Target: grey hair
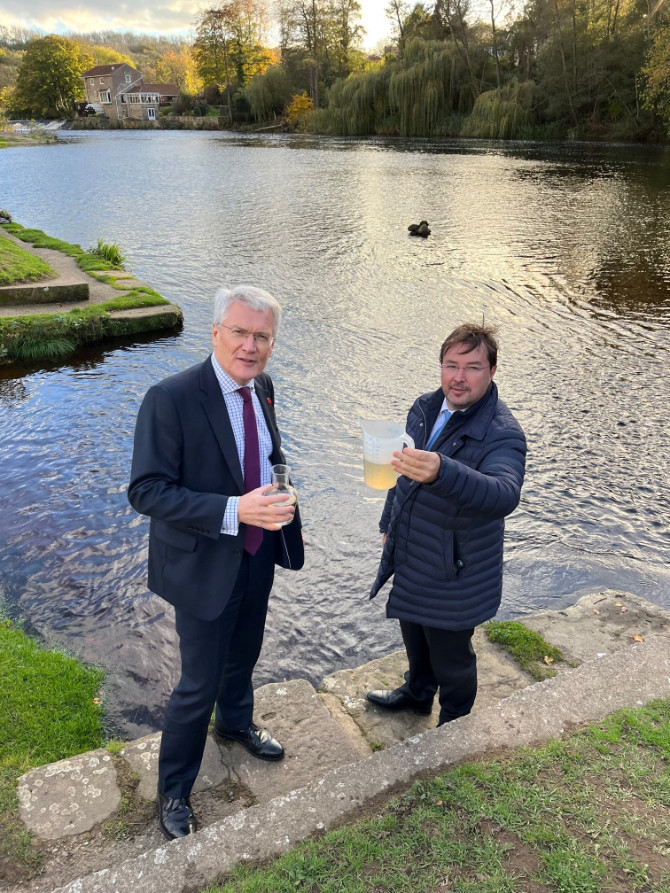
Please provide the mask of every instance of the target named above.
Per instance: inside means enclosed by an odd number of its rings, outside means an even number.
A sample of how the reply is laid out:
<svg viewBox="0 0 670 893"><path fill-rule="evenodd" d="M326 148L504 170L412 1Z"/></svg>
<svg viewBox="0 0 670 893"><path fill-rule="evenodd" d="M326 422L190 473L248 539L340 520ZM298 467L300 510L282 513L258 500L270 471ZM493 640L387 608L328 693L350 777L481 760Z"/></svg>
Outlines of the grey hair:
<svg viewBox="0 0 670 893"><path fill-rule="evenodd" d="M240 285L230 289L222 287L217 290L214 296L214 302L213 321L215 325L221 323L225 318L232 304L237 302L245 305L254 310L265 311L270 310L273 315L273 337L277 335L281 319L281 307L275 298L270 294L262 289L247 285Z"/></svg>

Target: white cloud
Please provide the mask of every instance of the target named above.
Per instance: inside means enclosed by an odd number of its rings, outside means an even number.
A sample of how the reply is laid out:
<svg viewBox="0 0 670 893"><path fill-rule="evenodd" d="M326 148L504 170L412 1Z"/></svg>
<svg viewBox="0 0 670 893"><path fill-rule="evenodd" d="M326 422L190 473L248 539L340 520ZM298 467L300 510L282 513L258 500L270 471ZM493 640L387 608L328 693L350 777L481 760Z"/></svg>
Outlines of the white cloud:
<svg viewBox="0 0 670 893"><path fill-rule="evenodd" d="M199 9L208 6L207 0L195 3L190 0L153 0L142 4L129 2L111 3L107 0L87 0L86 6L66 0L29 0L27 12L25 0L0 0L0 23L6 27L16 27L36 30L46 33L66 34L70 32L85 33L95 31L126 31L173 36L185 36L193 30L195 17ZM372 47L382 38L389 34L390 28L383 10L387 0L362 0L362 23L367 33L364 41L365 47Z"/></svg>

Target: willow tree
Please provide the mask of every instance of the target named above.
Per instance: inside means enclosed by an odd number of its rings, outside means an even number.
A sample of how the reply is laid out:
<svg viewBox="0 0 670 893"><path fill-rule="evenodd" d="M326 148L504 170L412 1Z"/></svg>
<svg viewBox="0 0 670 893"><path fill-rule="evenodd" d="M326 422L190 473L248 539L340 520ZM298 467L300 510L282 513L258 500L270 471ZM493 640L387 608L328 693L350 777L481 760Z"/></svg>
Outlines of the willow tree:
<svg viewBox="0 0 670 893"><path fill-rule="evenodd" d="M277 64L270 67L262 74L255 77L245 89L245 95L255 119L260 122L268 121L283 113L293 93L289 79L283 68Z"/></svg>
<svg viewBox="0 0 670 893"><path fill-rule="evenodd" d="M445 119L454 112L470 111L472 100L469 95L470 83L453 43L428 43L415 39L407 44L403 66L395 69L389 83L389 106L399 115L399 131L401 135L425 137L438 135Z"/></svg>
<svg viewBox="0 0 670 893"><path fill-rule="evenodd" d="M471 28L468 18L470 14L470 0L436 0L435 9L436 14L443 20L444 25L451 37L455 50L467 68L473 100L479 95L480 90L478 77L475 68L471 46Z"/></svg>
<svg viewBox="0 0 670 893"><path fill-rule="evenodd" d="M536 122L537 89L532 81L514 81L502 88L481 93L475 102L472 112L463 124L460 136L484 139L515 139L528 138L532 135L531 128Z"/></svg>
<svg viewBox="0 0 670 893"><path fill-rule="evenodd" d="M312 128L315 132L337 135L360 136L386 132L398 129L395 120L391 120L389 97L390 66L383 66L351 74L348 78L336 81L329 90L327 107L313 113L311 120Z"/></svg>

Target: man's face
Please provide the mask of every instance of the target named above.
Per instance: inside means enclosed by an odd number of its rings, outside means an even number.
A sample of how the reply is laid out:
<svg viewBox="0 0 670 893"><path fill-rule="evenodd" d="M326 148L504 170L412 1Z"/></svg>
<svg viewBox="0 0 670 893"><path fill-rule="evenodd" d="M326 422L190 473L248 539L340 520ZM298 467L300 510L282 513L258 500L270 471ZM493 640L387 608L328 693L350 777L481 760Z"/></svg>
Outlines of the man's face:
<svg viewBox="0 0 670 893"><path fill-rule="evenodd" d="M449 409L453 410L464 410L476 403L486 392L496 371L496 366L490 367L485 346L481 345L473 351L466 351L463 344L454 344L446 351L441 362L442 369L441 384Z"/></svg>
<svg viewBox="0 0 670 893"><path fill-rule="evenodd" d="M263 311L255 310L240 302L233 302L221 324L214 324L212 328L213 350L216 358L223 370L239 385L243 386L264 370L273 348L273 315L271 310Z"/></svg>

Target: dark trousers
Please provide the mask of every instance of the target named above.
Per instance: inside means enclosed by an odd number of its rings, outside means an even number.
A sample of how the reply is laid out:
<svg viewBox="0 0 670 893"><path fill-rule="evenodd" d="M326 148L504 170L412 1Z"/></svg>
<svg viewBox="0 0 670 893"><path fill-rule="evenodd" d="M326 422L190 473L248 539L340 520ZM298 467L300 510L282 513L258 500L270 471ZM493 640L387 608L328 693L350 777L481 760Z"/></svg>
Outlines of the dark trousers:
<svg viewBox="0 0 670 893"><path fill-rule="evenodd" d="M422 702L431 702L439 688L439 700L440 706L439 725L469 713L474 703L477 691L477 672L476 657L472 644L473 629L454 631L427 627L406 621L399 621L409 663L409 667L402 690L415 700Z"/></svg>
<svg viewBox="0 0 670 893"><path fill-rule="evenodd" d="M167 706L159 756L159 787L166 796L180 798L189 796L201 765L212 710L216 706L215 723L232 731L249 728L253 715L252 673L261 651L269 596L274 577L274 536L266 532L261 547L253 557L244 552L238 576L229 601L220 616L212 621L200 620L182 611L176 611L175 618L181 658L181 678L172 693Z"/></svg>

